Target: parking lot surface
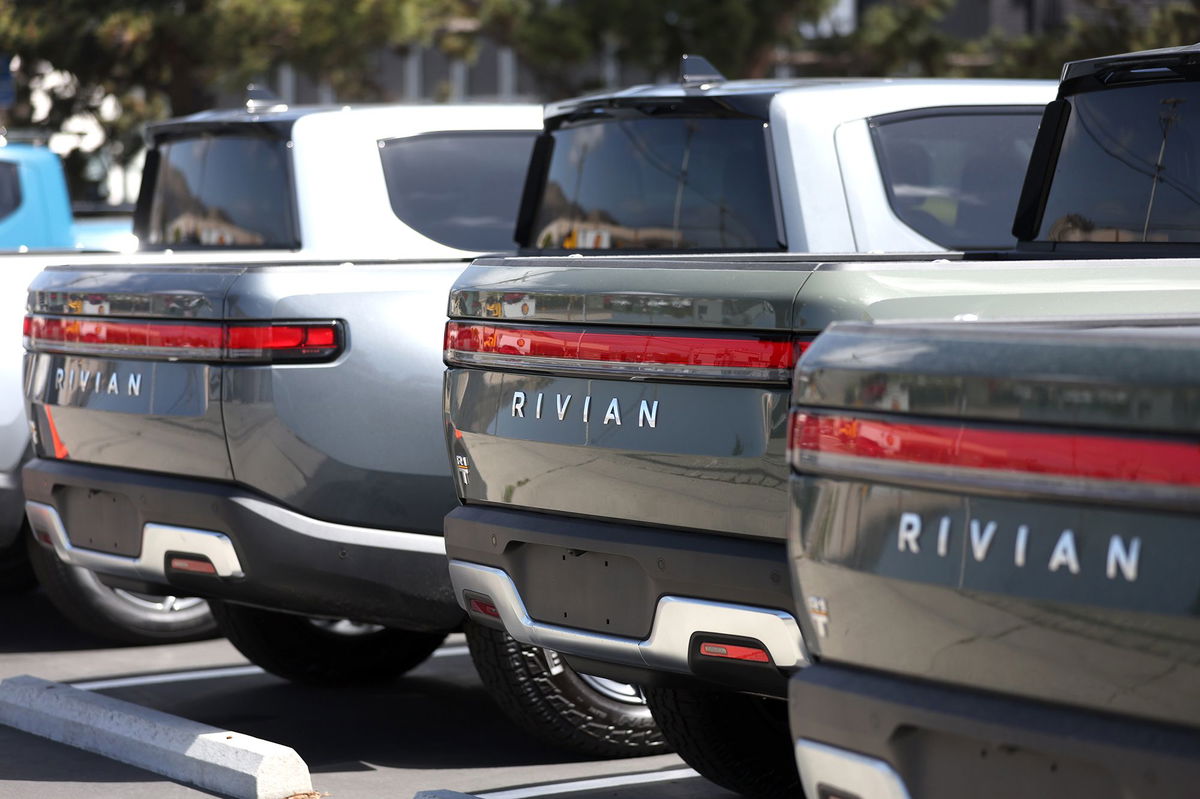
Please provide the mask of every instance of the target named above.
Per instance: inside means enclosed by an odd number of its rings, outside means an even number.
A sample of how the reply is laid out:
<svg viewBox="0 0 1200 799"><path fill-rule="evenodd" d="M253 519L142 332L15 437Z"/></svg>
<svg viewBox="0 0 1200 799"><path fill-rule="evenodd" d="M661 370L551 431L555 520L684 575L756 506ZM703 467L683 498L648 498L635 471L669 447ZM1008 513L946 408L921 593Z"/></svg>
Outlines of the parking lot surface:
<svg viewBox="0 0 1200 799"><path fill-rule="evenodd" d="M565 796L581 799L731 799L736 796L695 775L674 755L614 761L586 761L538 743L511 725L491 701L476 676L461 636L451 636L437 655L402 679L383 688L333 690L297 685L258 671L224 640L165 646L117 648L73 630L38 592L0 599L0 679L25 674L73 684L175 715L293 747L308 764L316 790L335 799L381 798L410 799L419 790L449 789L506 799ZM89 796L129 799L213 796L206 792L173 783L157 775L0 725L0 795L8 799Z"/></svg>

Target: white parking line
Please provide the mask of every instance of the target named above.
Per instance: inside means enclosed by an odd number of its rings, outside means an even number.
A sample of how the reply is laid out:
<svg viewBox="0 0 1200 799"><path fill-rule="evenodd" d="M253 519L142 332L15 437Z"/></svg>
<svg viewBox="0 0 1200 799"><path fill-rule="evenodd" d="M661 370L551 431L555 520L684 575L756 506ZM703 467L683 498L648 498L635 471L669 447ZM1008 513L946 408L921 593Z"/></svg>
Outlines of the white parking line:
<svg viewBox="0 0 1200 799"><path fill-rule="evenodd" d="M458 656L469 654L469 647L465 645L459 645L457 646L445 646L440 648L433 653L432 657L436 658Z"/></svg>
<svg viewBox="0 0 1200 799"><path fill-rule="evenodd" d="M75 682L69 684L74 688L92 691L129 687L226 678L260 675L266 673L259 666L245 665L142 675L127 677ZM432 658L453 657L468 654L468 647L464 645L441 647L432 654Z"/></svg>
<svg viewBox="0 0 1200 799"><path fill-rule="evenodd" d="M687 779L701 776L692 768L678 768L665 771L647 772L577 780L476 794L479 799L525 799L631 785L638 785L680 779Z"/></svg>
<svg viewBox="0 0 1200 799"><path fill-rule="evenodd" d="M74 688L91 691L136 686L173 683L199 680L258 675L264 673L263 669L257 666L248 665L243 666L215 668L165 673L70 683Z"/></svg>

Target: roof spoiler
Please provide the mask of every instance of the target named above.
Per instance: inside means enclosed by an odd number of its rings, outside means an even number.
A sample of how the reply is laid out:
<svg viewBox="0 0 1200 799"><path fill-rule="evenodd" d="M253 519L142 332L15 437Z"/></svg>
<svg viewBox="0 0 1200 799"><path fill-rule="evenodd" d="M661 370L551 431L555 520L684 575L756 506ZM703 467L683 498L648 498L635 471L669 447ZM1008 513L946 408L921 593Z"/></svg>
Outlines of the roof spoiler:
<svg viewBox="0 0 1200 799"><path fill-rule="evenodd" d="M1196 70L1200 67L1200 43L1182 46L1135 52L1070 62L1065 63L1061 75L1060 96L1102 89L1117 83L1194 78Z"/></svg>

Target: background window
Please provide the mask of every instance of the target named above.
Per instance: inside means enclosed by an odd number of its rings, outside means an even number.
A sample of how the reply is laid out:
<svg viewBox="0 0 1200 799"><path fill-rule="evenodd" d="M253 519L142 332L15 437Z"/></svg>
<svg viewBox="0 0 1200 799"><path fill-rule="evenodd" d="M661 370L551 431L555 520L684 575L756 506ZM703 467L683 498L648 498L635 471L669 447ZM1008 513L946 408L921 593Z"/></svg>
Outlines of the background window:
<svg viewBox="0 0 1200 799"><path fill-rule="evenodd" d="M509 251L515 249L514 234L521 195L535 137L535 132L462 132L433 134L387 140L380 151L392 209L398 218L418 232L446 246L477 252Z"/></svg>
<svg viewBox="0 0 1200 799"><path fill-rule="evenodd" d="M933 114L889 120L885 118L871 120L876 149L890 203L897 216L906 224L936 244L949 249L1000 249L1015 246L1011 227L1040 120L1040 107L1012 113L981 112Z"/></svg>

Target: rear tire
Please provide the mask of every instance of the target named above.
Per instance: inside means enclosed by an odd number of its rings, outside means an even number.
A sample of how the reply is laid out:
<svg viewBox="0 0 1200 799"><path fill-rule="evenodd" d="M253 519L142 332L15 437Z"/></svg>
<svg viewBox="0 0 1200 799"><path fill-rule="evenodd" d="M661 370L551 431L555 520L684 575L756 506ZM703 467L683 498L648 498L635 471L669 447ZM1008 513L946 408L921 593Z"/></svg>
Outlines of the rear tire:
<svg viewBox="0 0 1200 799"><path fill-rule="evenodd" d="M157 596L136 594L107 586L92 571L63 563L53 551L36 542L31 535L26 535L28 556L38 581L56 608L80 629L93 635L123 644L169 644L211 638L216 634L216 625L205 602L191 597Z"/></svg>
<svg viewBox="0 0 1200 799"><path fill-rule="evenodd" d="M6 548L0 550L0 595L23 593L36 587L37 581L27 554L25 539L27 535L23 526L20 534L12 544Z"/></svg>
<svg viewBox="0 0 1200 799"><path fill-rule="evenodd" d="M503 632L468 622L465 631L472 658L483 683L497 704L516 725L541 742L593 757L617 758L666 753L670 751L639 691L624 693L617 686L577 673L555 654L541 648L522 644Z"/></svg>
<svg viewBox="0 0 1200 799"><path fill-rule="evenodd" d="M220 630L247 659L271 673L294 682L326 686L376 684L394 680L426 660L442 643L447 633L430 633L364 626L350 633L338 632L338 625L318 624L308 617L229 603L215 601L210 604Z"/></svg>
<svg viewBox="0 0 1200 799"><path fill-rule="evenodd" d="M792 799L803 796L787 721L787 703L782 700L729 692L668 688L646 688L647 701L665 737L685 762L709 780L725 788L754 799Z"/></svg>

